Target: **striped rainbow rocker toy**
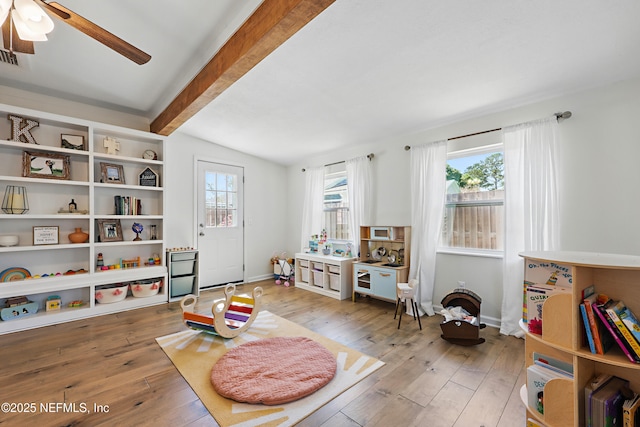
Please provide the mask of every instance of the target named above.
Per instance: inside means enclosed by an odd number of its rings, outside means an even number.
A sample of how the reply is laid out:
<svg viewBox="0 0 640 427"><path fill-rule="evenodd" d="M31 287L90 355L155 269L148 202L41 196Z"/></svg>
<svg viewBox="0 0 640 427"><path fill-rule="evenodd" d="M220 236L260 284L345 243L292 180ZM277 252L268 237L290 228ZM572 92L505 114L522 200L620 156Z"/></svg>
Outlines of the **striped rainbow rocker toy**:
<svg viewBox="0 0 640 427"><path fill-rule="evenodd" d="M235 295L236 288L235 284L227 284L225 288L225 299L213 302L212 311L213 316L198 314L193 312L197 300L197 296L190 294L183 297L180 302L183 313L183 321L188 328L218 335L224 338L234 338L249 328L257 316L259 312L261 297L264 290L260 287L255 287L252 293L252 297Z"/></svg>

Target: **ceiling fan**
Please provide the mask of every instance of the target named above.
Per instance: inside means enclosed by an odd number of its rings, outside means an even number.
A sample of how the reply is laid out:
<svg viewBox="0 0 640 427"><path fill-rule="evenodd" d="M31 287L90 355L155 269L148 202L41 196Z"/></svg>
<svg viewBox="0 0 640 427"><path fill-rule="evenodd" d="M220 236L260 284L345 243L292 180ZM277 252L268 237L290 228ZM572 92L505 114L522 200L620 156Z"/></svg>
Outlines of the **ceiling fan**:
<svg viewBox="0 0 640 427"><path fill-rule="evenodd" d="M53 23L47 14L42 9L46 10L50 15L73 27L136 63L142 65L150 60L151 56L101 27L78 14L53 1L35 0L0 0L0 20L7 16L2 25L2 35L4 48L12 52L35 54L33 41L47 40L45 34L53 30ZM28 34L30 29L34 29L35 36ZM20 27L26 25L30 28ZM30 17L24 17L28 13Z"/></svg>

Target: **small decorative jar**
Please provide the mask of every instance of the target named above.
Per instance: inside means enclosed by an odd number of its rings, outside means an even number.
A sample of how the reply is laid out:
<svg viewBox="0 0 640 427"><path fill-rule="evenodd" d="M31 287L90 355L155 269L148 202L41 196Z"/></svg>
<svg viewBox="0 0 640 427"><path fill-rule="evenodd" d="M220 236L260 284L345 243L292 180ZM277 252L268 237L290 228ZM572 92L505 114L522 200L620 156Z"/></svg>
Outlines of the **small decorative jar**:
<svg viewBox="0 0 640 427"><path fill-rule="evenodd" d="M85 243L87 242L89 238L89 234L82 231L81 227L76 227L74 232L68 235L69 239L72 243Z"/></svg>

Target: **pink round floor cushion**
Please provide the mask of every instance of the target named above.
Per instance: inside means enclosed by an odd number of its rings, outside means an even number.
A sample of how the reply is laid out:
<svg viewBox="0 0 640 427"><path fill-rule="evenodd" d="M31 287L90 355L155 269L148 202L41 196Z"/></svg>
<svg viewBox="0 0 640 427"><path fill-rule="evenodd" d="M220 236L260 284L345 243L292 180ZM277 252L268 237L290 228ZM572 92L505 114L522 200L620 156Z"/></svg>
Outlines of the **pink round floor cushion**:
<svg viewBox="0 0 640 427"><path fill-rule="evenodd" d="M211 376L211 382L218 395L240 402L276 405L293 401L309 395L324 386L334 377L337 365L334 355L320 344L306 337L278 337L257 340L243 344L229 351L213 365Z"/></svg>

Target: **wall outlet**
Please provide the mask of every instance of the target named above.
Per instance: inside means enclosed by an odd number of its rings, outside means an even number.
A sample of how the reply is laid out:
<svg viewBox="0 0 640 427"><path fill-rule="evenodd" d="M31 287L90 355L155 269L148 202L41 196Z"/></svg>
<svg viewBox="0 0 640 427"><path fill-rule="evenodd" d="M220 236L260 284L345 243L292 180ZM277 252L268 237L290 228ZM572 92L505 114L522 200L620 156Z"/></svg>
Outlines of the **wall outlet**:
<svg viewBox="0 0 640 427"><path fill-rule="evenodd" d="M458 281L458 288L460 288L464 289L465 287L465 282L463 281Z"/></svg>

